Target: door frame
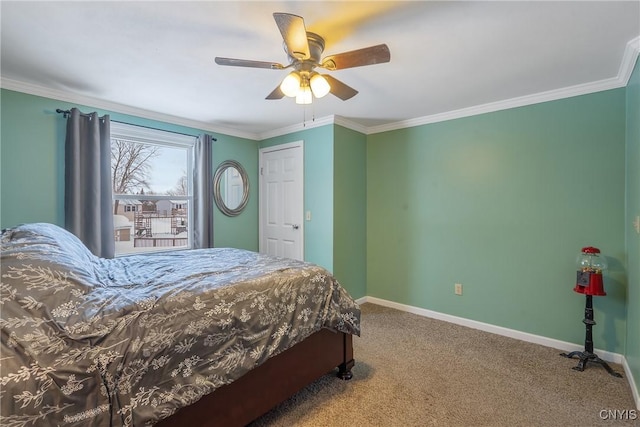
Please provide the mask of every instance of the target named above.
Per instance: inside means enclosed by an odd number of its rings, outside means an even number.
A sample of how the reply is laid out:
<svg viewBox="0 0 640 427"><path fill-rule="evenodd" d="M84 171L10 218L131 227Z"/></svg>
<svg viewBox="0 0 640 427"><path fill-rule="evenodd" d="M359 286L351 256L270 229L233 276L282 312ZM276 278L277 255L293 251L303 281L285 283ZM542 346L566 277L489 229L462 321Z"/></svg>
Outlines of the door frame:
<svg viewBox="0 0 640 427"><path fill-rule="evenodd" d="M259 149L259 164L258 166L259 190L258 194L259 198L259 225L258 229L259 235L259 252L264 254L263 213L265 208L264 204L263 185L263 176L262 172L263 164L263 155L267 153L295 148L300 148L302 156L302 164L300 165L302 172L302 198L301 196L302 204L300 207L301 214L300 229L300 241L302 257L303 261L305 258L305 247L304 243L305 227L304 206L305 208L305 195L304 162L305 158L304 141L302 140L297 141L270 146Z"/></svg>

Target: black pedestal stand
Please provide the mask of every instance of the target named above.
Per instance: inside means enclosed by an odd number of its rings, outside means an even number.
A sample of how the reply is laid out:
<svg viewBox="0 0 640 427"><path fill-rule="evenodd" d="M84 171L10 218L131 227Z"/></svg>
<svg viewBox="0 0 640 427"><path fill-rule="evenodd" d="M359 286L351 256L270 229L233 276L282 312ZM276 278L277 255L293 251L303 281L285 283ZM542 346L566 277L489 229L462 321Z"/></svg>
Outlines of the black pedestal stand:
<svg viewBox="0 0 640 427"><path fill-rule="evenodd" d="M614 371L608 364L593 353L592 327L597 323L593 319L592 295L586 295L585 317L582 322L586 325L585 349L583 352L579 351L575 351L568 353L561 353L561 356L572 358L576 355L579 359L579 362L577 366L571 369L582 371L585 369L588 362L599 364L605 368L610 375L621 378L622 375Z"/></svg>

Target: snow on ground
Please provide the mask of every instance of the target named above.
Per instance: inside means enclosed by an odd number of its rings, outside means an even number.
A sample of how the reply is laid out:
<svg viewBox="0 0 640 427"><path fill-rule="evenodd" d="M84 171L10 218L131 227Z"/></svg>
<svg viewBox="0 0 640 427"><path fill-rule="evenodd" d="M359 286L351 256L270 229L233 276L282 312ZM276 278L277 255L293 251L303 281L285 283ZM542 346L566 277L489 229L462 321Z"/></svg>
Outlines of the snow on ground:
<svg viewBox="0 0 640 427"><path fill-rule="evenodd" d="M173 250L184 249L188 248L187 244L180 246L145 247L134 247L134 238L133 225L131 226L131 239L128 241L116 241L115 244L116 255L122 255L153 252ZM165 238L170 239L177 238L188 239L188 234L186 231L174 235L171 232L171 218L151 218L152 223L151 226L153 238Z"/></svg>

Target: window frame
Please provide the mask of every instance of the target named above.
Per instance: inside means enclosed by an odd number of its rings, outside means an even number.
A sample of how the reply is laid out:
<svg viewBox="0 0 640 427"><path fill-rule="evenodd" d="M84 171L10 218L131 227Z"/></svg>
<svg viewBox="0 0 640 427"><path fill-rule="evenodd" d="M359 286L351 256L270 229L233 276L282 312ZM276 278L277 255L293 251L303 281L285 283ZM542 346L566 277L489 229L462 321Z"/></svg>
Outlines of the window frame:
<svg viewBox="0 0 640 427"><path fill-rule="evenodd" d="M149 200L169 200L179 198L187 201L189 231L187 235L187 246L174 249L163 247L139 252L114 254L116 257L134 255L154 254L153 253L193 249L194 221L194 185L193 174L195 151L195 145L198 137L164 130L111 121L110 130L110 141L114 139L123 140L129 142L156 146L161 147L185 149L187 156L187 163L186 167L188 195L175 196L167 195L118 194L112 193L112 204L117 200L138 200L142 202Z"/></svg>

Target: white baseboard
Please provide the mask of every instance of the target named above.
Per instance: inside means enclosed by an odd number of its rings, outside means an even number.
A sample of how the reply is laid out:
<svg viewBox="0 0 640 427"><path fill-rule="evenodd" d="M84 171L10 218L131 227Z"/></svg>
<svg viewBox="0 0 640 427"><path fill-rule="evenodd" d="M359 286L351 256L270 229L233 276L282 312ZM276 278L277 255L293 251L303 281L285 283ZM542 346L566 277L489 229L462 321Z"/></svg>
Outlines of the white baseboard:
<svg viewBox="0 0 640 427"><path fill-rule="evenodd" d="M567 342L494 325L434 311L369 296L365 296L355 301L359 304L368 303L375 304L415 314L426 317L444 321L504 336L553 348L567 352L578 351L584 349L583 345ZM624 356L620 354L606 351L599 349L595 349L594 352L605 361L622 364L631 388L637 408L640 409L640 396L631 371Z"/></svg>
<svg viewBox="0 0 640 427"><path fill-rule="evenodd" d="M623 364L624 370L632 391L634 400L636 404L637 409L640 410L640 392L637 386L630 368L627 362L626 358L623 358Z"/></svg>

